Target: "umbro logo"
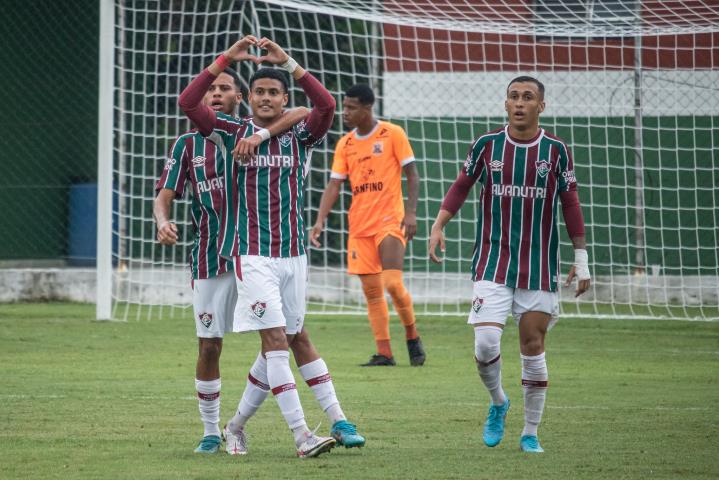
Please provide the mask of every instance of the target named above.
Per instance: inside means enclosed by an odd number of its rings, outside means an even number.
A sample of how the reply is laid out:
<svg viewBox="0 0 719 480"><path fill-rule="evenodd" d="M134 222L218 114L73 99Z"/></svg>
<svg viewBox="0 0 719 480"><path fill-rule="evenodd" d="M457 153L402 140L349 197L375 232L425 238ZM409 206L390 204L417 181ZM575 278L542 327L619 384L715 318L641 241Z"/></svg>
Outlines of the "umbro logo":
<svg viewBox="0 0 719 480"><path fill-rule="evenodd" d="M193 167L197 168L200 167L204 167L206 159L206 157L202 156L196 156L191 160Z"/></svg>
<svg viewBox="0 0 719 480"><path fill-rule="evenodd" d="M503 165L503 161L499 160L493 160L489 163L491 171L502 171Z"/></svg>

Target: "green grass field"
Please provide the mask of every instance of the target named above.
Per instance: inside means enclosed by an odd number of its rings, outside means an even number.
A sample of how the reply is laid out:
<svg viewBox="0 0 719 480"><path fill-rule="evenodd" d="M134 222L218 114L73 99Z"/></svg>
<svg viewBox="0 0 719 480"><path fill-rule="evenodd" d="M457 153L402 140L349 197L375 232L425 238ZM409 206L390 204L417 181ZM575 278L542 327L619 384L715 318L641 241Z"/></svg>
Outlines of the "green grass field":
<svg viewBox="0 0 719 480"><path fill-rule="evenodd" d="M399 364L396 368L364 369L355 366L372 354L372 340L364 317L310 317L307 322L311 335L330 368L344 410L368 439L365 449L337 449L316 459L300 460L294 456L294 445L274 400L270 398L249 425L250 454L242 459L224 454L204 458L191 452L202 434L194 391L195 333L190 315L126 322L95 322L93 306L66 304L0 304L0 422L0 478L225 479L337 478L360 479L555 479L690 478L713 479L719 477L717 429L719 425L719 322L590 320L564 317L549 335L547 345L551 385L540 435L546 454L530 456L517 451L523 415L516 327L508 328L503 340L504 386L513 403L504 442L493 450L482 446L481 427L489 403L473 363L473 334L462 317L425 317L418 320L429 358L423 368L409 368L399 322L393 319L394 348ZM232 335L226 339L222 363L222 420L230 418L244 388L246 373L259 347L256 335ZM298 385L309 426L322 422L322 433L330 428L306 385Z"/></svg>

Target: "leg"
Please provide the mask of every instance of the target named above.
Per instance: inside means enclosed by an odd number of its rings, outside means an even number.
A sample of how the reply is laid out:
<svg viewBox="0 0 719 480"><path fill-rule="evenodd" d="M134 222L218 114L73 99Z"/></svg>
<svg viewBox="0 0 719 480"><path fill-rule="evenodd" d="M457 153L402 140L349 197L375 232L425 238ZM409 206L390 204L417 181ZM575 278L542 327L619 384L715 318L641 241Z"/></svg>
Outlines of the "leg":
<svg viewBox="0 0 719 480"><path fill-rule="evenodd" d="M411 366L422 366L426 358L422 343L416 328L416 321L411 297L403 283L402 272L405 250L404 242L397 237L390 234L381 241L378 248L383 270L382 273L384 285L392 299L393 305L405 329L405 333Z"/></svg>
<svg viewBox="0 0 719 480"><path fill-rule="evenodd" d="M542 312L532 311L521 314L519 325L520 348L522 363L522 383L524 394L524 409L525 423L520 443L521 448L525 451L534 452L539 452L543 451L537 439L537 430L542 418L548 384L548 374L544 350L544 340L551 318L550 314Z"/></svg>
<svg viewBox="0 0 719 480"><path fill-rule="evenodd" d="M290 345L300 372L303 378L311 389L322 409L328 417L332 425L331 434L338 442L348 448L355 447L362 447L365 443L365 439L356 433L356 426L348 421L340 405L327 365L318 353L310 339L306 327L293 336Z"/></svg>
<svg viewBox="0 0 719 480"><path fill-rule="evenodd" d="M487 446L493 447L499 444L503 438L504 433L506 416L510 406L510 402L503 390L501 380L501 356L500 351L501 337L506 319L511 310L513 294L513 289L488 281L479 281L474 283L473 290L473 299L468 321L474 328L475 340L475 359L480 378L490 395L491 401L488 415L483 430L483 440Z"/></svg>
<svg viewBox="0 0 719 480"><path fill-rule="evenodd" d="M261 351L257 357L249 372L245 389L235 414L227 424L223 432L225 436L227 453L234 455L242 455L247 453L247 441L244 428L249 419L255 414L267 397L270 391L269 382L267 378L267 363Z"/></svg>
<svg viewBox="0 0 719 480"><path fill-rule="evenodd" d="M389 313L387 303L384 294L384 290L381 274L359 274L368 309L368 316L377 347L377 353L365 366L391 366L395 364L390 345L389 322Z"/></svg>

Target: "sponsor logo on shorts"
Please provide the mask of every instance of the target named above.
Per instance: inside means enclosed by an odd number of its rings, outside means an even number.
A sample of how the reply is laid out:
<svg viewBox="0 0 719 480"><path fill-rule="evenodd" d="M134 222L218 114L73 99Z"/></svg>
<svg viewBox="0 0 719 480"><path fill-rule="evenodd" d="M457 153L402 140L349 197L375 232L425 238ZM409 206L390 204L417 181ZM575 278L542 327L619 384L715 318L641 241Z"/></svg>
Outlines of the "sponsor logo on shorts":
<svg viewBox="0 0 719 480"><path fill-rule="evenodd" d="M265 302L258 301L253 304L250 307L254 315L259 318L262 318L266 310L266 306L267 306L266 302Z"/></svg>
<svg viewBox="0 0 719 480"><path fill-rule="evenodd" d="M197 317L199 317L199 321L208 329L211 325L213 321L213 315L210 313L202 313Z"/></svg>
<svg viewBox="0 0 719 480"><path fill-rule="evenodd" d="M483 305L484 300L483 299L475 296L472 302L472 310L475 314L479 313Z"/></svg>

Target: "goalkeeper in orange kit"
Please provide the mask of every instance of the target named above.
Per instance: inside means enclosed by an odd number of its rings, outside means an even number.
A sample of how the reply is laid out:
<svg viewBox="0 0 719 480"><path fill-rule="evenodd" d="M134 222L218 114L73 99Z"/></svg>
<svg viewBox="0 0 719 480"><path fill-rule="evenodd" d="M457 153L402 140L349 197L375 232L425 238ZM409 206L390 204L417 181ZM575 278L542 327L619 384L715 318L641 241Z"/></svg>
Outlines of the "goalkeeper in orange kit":
<svg viewBox="0 0 719 480"><path fill-rule="evenodd" d="M343 121L352 130L340 139L336 146L330 179L321 198L318 216L311 232L311 240L314 246L320 246L319 237L323 230L326 218L339 195L341 183L349 179L352 192L352 202L349 212L348 273L359 275L367 303L369 320L375 338L377 351L364 366L392 366L396 364L391 350L389 328L389 312L384 290L390 294L395 309L404 326L410 362L412 366L423 366L426 357L416 326L411 296L403 284L402 273L406 244L416 233L416 209L419 187L419 178L412 149L404 130L397 125L375 119L373 114L374 94L369 85L354 85L346 91L343 103ZM403 201L401 178L402 171L406 175L408 189L406 205Z"/></svg>

